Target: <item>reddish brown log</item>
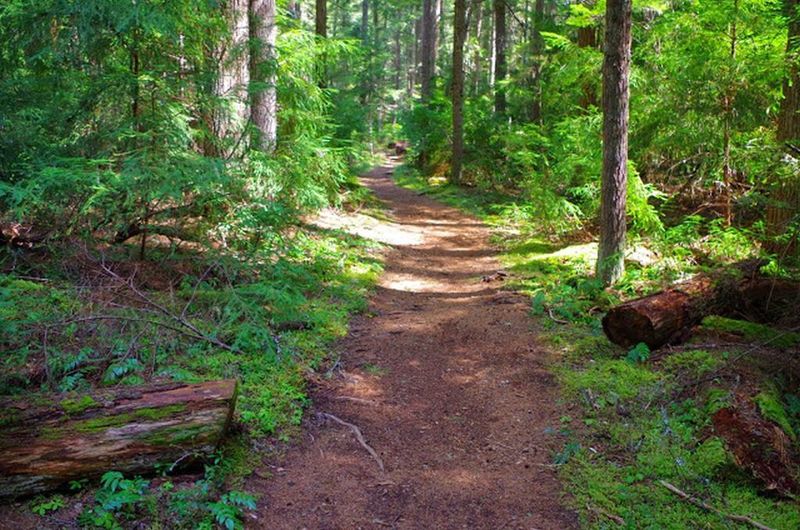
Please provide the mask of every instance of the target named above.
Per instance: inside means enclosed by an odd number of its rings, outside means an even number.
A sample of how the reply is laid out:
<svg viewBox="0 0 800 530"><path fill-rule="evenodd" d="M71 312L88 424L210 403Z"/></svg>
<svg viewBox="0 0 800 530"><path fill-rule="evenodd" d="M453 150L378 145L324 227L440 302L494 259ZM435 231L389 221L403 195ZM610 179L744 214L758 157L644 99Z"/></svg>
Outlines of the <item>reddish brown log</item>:
<svg viewBox="0 0 800 530"><path fill-rule="evenodd" d="M612 343L628 348L644 342L652 350L664 345L682 342L691 336L691 329L706 316L716 314L763 322L779 320L789 314L800 301L800 284L791 282L747 275L740 277L737 273L717 276L700 275L666 290L624 303L611 309L602 320L604 332Z"/></svg>
<svg viewBox="0 0 800 530"><path fill-rule="evenodd" d="M57 488L73 480L98 477L110 469L132 474L152 473L157 464L170 465L194 455L201 456L210 454L217 447L230 423L235 405L237 384L232 379L198 384L164 384L112 390L40 401L17 399L0 401L3 414L0 423L0 496L11 497L32 494Z"/></svg>
<svg viewBox="0 0 800 530"><path fill-rule="evenodd" d="M776 424L762 417L753 401L743 396L736 396L731 406L719 410L712 417L713 430L723 441L730 452L737 466L750 473L761 483L765 489L787 497L800 492L796 477L799 462L791 441L785 432Z"/></svg>
<svg viewBox="0 0 800 530"><path fill-rule="evenodd" d="M652 349L682 340L691 328L701 321L703 317L714 312L714 305L716 301L715 282L707 276L698 276L673 288L627 302L611 309L602 320L604 332L613 343L626 347L634 346L639 343L645 343Z"/></svg>

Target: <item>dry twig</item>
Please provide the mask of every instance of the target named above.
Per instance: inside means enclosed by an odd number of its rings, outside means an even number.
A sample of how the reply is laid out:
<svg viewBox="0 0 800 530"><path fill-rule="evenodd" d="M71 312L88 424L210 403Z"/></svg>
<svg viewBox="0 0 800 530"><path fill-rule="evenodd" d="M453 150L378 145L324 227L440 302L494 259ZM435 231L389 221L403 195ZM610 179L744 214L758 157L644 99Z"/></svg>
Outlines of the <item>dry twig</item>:
<svg viewBox="0 0 800 530"><path fill-rule="evenodd" d="M773 529L746 516L731 514L724 512L693 496L683 491L666 481L660 480L658 483L682 499L700 508L717 514L732 521L752 526L760 530L773 530Z"/></svg>
<svg viewBox="0 0 800 530"><path fill-rule="evenodd" d="M385 472L383 461L375 450L367 443L361 430L355 425L345 421L333 414L322 412L321 415L351 429L359 443L364 447L377 463L381 472Z"/></svg>

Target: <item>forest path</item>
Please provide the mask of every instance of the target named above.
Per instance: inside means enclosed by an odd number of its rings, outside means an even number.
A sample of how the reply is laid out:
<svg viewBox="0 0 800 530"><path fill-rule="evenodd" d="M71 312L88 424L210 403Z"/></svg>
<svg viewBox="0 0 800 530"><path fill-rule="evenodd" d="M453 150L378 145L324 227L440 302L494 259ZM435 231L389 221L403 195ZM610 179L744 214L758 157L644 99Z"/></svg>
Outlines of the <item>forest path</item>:
<svg viewBox="0 0 800 530"><path fill-rule="evenodd" d="M557 434L559 421L558 388L548 368L548 354L538 344L528 298L499 289L498 282L483 282L481 277L499 270L496 252L488 243L489 232L481 223L457 210L395 185L391 179L393 165L375 168L361 179L389 207L390 223L363 216L325 214L317 221L324 226L338 227L390 243L385 270L367 313L354 319L349 335L338 344L342 368L312 392L314 406L304 427L302 440L268 469L272 478L252 477L247 490L261 492L260 512L247 526L268 529L565 529L578 527L576 516L562 506L560 485L551 466L552 451L562 448L565 439ZM357 426L385 465L384 473L350 428L328 417L325 412Z"/></svg>

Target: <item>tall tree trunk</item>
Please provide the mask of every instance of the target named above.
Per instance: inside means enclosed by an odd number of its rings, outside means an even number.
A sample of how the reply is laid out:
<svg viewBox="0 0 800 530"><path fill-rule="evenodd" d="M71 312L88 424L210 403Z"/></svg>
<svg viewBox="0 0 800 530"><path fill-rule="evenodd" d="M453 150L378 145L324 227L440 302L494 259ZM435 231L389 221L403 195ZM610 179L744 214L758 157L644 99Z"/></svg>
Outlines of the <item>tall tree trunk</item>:
<svg viewBox="0 0 800 530"><path fill-rule="evenodd" d="M506 110L506 96L504 83L506 76L507 65L506 64L506 0L493 0L493 7L495 34L495 42L494 40L495 51L495 113L500 116L504 115Z"/></svg>
<svg viewBox="0 0 800 530"><path fill-rule="evenodd" d="M400 30L397 30L394 35L394 90L400 90L401 86L402 51Z"/></svg>
<svg viewBox="0 0 800 530"><path fill-rule="evenodd" d="M733 171L731 159L731 137L734 113L734 103L736 95L736 89L735 84L727 87L724 95L722 104L723 124L723 178L725 207L724 212L726 225L730 226L732 222L732 191ZM730 33L729 58L732 69L736 60L737 44L737 22L739 7L739 0L734 0L734 16L730 26Z"/></svg>
<svg viewBox="0 0 800 530"><path fill-rule="evenodd" d="M626 231L626 199L627 173L629 99L629 77L631 54L631 28L632 0L608 0L606 6L605 54L603 68L603 159L600 214L600 239L596 269L597 277L606 285L610 285L620 278L624 271L624 255Z"/></svg>
<svg viewBox="0 0 800 530"><path fill-rule="evenodd" d="M475 48L472 61L473 65L471 89L471 93L473 96L478 94L481 83L481 41L483 18L483 7L479 1L474 7L476 11L475 32L477 46Z"/></svg>
<svg viewBox="0 0 800 530"><path fill-rule="evenodd" d="M578 47L583 48L597 48L598 44L598 29L594 24L587 26L578 28L577 34L578 40ZM598 104L597 97L594 86L591 82L585 82L583 86L583 95L580 102L580 106L585 109ZM596 0L583 0L582 3L586 6L590 8L594 7Z"/></svg>
<svg viewBox="0 0 800 530"><path fill-rule="evenodd" d="M783 93L778 118L776 138L779 142L787 146L792 145L795 149L788 149L792 157L796 158L796 144L800 139L800 67L798 63L800 54L800 0L784 0L784 8L789 21L786 54L786 60L788 64L788 73L783 83ZM767 233L770 239L765 246L772 253L783 254L797 249L796 237L788 245L775 240L783 235L800 209L800 178L796 174L791 178L775 179L771 184L770 195L771 199L766 211Z"/></svg>
<svg viewBox="0 0 800 530"><path fill-rule="evenodd" d="M249 0L229 0L224 9L230 32L229 38L219 46L217 56L219 66L217 79L214 88L214 95L225 102L214 111L212 118L212 126L214 137L218 139L220 145L212 149L214 154L227 156L232 146L244 147L244 143L239 141L244 133L250 112L247 91L250 79L249 62Z"/></svg>
<svg viewBox="0 0 800 530"><path fill-rule="evenodd" d="M436 57L436 0L424 0L423 6L421 60L421 97L424 102L429 101L432 95L434 82Z"/></svg>
<svg viewBox="0 0 800 530"><path fill-rule="evenodd" d="M327 20L328 16L327 11L327 0L316 0L315 19L315 33L322 37L327 37Z"/></svg>
<svg viewBox="0 0 800 530"><path fill-rule="evenodd" d="M368 30L369 12L369 0L362 0L361 20L360 33L361 40L366 44L368 36L367 32Z"/></svg>
<svg viewBox="0 0 800 530"><path fill-rule="evenodd" d="M458 183L461 179L464 147L463 128L464 65L464 44L467 32L466 23L466 0L455 0L452 72L452 125L453 131L452 150L451 181Z"/></svg>
<svg viewBox="0 0 800 530"><path fill-rule="evenodd" d="M251 66L251 72L256 88L252 95L252 121L258 133L257 138L257 144L260 149L266 152L274 151L277 141L277 135L276 46L277 31L276 18L276 0L250 0L251 18L251 30L254 49Z"/></svg>
<svg viewBox="0 0 800 530"><path fill-rule="evenodd" d="M542 55L544 52L544 42L542 36L542 27L545 21L544 0L536 0L534 6L533 29L531 47L533 58L531 69L531 88L533 95L533 99L531 103L530 114L531 121L535 123L541 123L542 105L541 79L542 61Z"/></svg>

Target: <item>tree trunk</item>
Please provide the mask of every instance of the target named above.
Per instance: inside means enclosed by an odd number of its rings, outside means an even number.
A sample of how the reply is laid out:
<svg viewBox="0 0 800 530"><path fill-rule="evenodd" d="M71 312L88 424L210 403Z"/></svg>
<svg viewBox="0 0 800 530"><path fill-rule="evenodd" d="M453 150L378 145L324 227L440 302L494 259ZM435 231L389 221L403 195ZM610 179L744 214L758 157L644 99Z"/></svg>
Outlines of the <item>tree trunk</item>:
<svg viewBox="0 0 800 530"><path fill-rule="evenodd" d="M73 480L97 478L109 469L132 474L154 473L156 464L172 465L189 455L210 455L219 444L232 418L236 399L236 382L231 379L191 385L183 384L153 385L135 388L119 388L76 397L54 397L54 403L44 406L25 399L11 399L0 402L4 413L0 436L0 496L13 497L37 493L57 488Z"/></svg>
<svg viewBox="0 0 800 530"><path fill-rule="evenodd" d="M541 30L545 20L544 5L544 0L536 0L534 8L532 44L531 46L533 58L531 69L531 88L533 95L533 99L531 103L530 114L531 121L535 123L541 123L542 115L542 98L541 85L542 55L544 52L544 43Z"/></svg>
<svg viewBox="0 0 800 530"><path fill-rule="evenodd" d="M436 26L436 0L424 0L423 7L422 27L421 66L421 97L424 103L429 101L432 95L434 82L436 57L436 39L437 35Z"/></svg>
<svg viewBox="0 0 800 530"><path fill-rule="evenodd" d="M461 179L464 146L463 129L464 63L464 44L466 37L466 0L455 0L452 77L452 125L453 129L451 179L457 184Z"/></svg>
<svg viewBox="0 0 800 530"><path fill-rule="evenodd" d="M217 55L218 65L218 74L214 89L214 95L225 103L214 110L212 118L212 131L219 145L210 149L211 154L228 156L234 147L245 148L246 144L240 140L244 132L250 114L247 91L250 79L249 62L249 17L248 0L231 0L227 3L225 14L231 35L218 49Z"/></svg>
<svg viewBox="0 0 800 530"><path fill-rule="evenodd" d="M277 36L276 13L276 0L250 0L251 14L251 29L254 48L251 70L254 82L258 84L252 95L252 121L258 132L257 144L260 149L266 152L273 152L277 143L277 109L276 40Z"/></svg>
<svg viewBox="0 0 800 530"><path fill-rule="evenodd" d="M478 94L481 84L481 40L483 20L483 7L480 2L473 7L476 11L475 33L477 45L475 48L472 61L473 65L471 89L471 94L474 96Z"/></svg>
<svg viewBox="0 0 800 530"><path fill-rule="evenodd" d="M652 349L686 340L691 336L691 328L710 315L727 315L746 318L750 320L766 322L778 320L793 312L800 299L800 287L797 283L750 275L732 274L728 271L722 274L712 275L702 274L666 290L624 303L611 309L602 320L603 328L610 341L624 347L630 347L643 342ZM750 266L746 262L741 266Z"/></svg>
<svg viewBox="0 0 800 530"><path fill-rule="evenodd" d="M361 9L361 13L360 36L362 42L366 43L368 36L369 8L369 0L362 0Z"/></svg>
<svg viewBox="0 0 800 530"><path fill-rule="evenodd" d="M798 62L800 51L800 0L784 0L784 9L789 20L786 53L786 60L788 64L788 74L783 83L783 98L780 105L776 137L782 145L795 147L787 150L792 158L797 158L796 144L800 138L800 69ZM794 170L789 178L773 179L770 192L770 201L767 206L766 217L768 241L765 247L771 252L781 255L797 250L796 236L787 244L776 240L784 234L800 209L800 178Z"/></svg>
<svg viewBox="0 0 800 530"><path fill-rule="evenodd" d="M495 34L495 39L494 43L495 51L495 113L500 116L504 115L506 110L506 90L504 84L507 69L506 58L506 0L493 0L493 7Z"/></svg>
<svg viewBox="0 0 800 530"><path fill-rule="evenodd" d="M597 277L607 286L620 279L624 271L624 254L626 231L626 204L629 99L629 74L631 54L631 26L632 0L608 0L606 7L606 40L603 70L603 159L600 216L600 237L598 257L596 268Z"/></svg>
<svg viewBox="0 0 800 530"><path fill-rule="evenodd" d="M578 28L577 33L577 43L579 48L597 48L598 44L598 29L593 25ZM582 88L583 94L580 102L580 106L585 109L598 105L595 89L591 82L585 82ZM590 8L594 7L596 0L584 0L582 3Z"/></svg>
<svg viewBox="0 0 800 530"><path fill-rule="evenodd" d="M322 37L327 37L327 0L316 0L315 21L315 33Z"/></svg>

